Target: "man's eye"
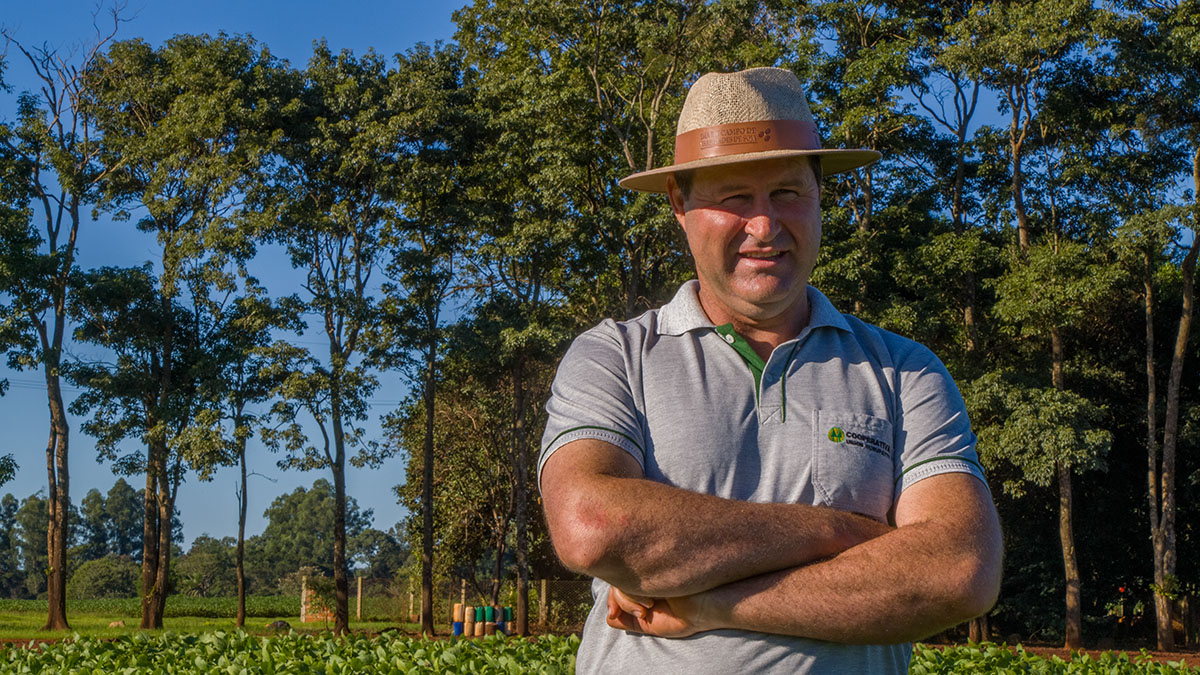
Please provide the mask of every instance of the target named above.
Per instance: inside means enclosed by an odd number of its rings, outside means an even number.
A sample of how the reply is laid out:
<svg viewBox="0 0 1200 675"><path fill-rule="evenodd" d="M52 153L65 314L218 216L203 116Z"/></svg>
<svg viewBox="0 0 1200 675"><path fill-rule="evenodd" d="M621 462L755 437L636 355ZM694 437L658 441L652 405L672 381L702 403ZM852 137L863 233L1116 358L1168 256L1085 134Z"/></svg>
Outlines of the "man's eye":
<svg viewBox="0 0 1200 675"><path fill-rule="evenodd" d="M725 197L721 202L727 204L736 203L741 203L748 199L749 199L748 195L742 194L736 194Z"/></svg>

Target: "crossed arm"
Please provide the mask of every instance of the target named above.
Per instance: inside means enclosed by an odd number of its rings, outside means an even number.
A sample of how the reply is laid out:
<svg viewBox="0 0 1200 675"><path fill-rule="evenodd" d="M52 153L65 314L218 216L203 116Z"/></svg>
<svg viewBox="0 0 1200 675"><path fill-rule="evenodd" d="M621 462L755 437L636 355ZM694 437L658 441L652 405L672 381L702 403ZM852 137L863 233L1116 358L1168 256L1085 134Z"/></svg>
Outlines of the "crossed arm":
<svg viewBox="0 0 1200 675"><path fill-rule="evenodd" d="M609 602L609 624L622 629L676 637L719 628L736 628L850 643L895 643L921 638L987 611L998 593L1001 551L999 526L987 490L974 476L947 473L920 481L902 493L895 511L895 528L849 513L810 505L742 502L694 493L644 479L640 467L627 453L599 440L578 440L559 449L542 469L543 500L552 539L566 566L602 579L614 586Z"/></svg>

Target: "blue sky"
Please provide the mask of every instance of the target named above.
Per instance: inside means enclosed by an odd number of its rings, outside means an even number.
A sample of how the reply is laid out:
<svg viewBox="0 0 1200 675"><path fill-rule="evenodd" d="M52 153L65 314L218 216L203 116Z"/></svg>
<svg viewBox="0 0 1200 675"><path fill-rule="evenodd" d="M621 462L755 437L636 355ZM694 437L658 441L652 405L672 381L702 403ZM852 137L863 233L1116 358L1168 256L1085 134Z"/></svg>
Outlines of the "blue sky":
<svg viewBox="0 0 1200 675"><path fill-rule="evenodd" d="M257 0L209 0L205 2L132 0L126 5L116 39L142 38L154 46L179 33L248 34L269 47L274 54L301 68L307 62L314 41L325 38L332 50L350 49L358 55L371 48L387 57L407 50L419 42L450 41L454 31L451 13L465 2L413 2L409 0L347 0L340 2ZM0 446L0 454L13 453L21 468L15 479L0 489L21 499L47 486L45 451L49 420L41 371L14 372L0 365L0 379L8 378L11 390L0 401L0 415L5 431ZM97 33L92 20L98 4L87 0L0 0L0 24L21 43L35 47L45 44L65 54L78 53ZM236 468L220 470L212 483L201 483L192 476L181 486L178 503L184 527L185 549L197 535L236 536ZM129 223L113 223L103 220L84 222L79 242L80 264L86 268L102 265L136 265L158 258L154 241L137 233ZM328 471L302 473L275 468L276 457L257 445L251 448L251 471L247 534L259 534L266 523L261 514L274 497L329 475ZM403 477L402 459L394 458L378 470L348 469L348 493L375 512L375 527L387 529L404 515L391 490ZM92 439L79 430L81 419L71 417L71 496L76 505L93 486L106 493L116 479L109 466L96 463ZM379 417L393 409L408 391L397 374L384 374L372 404L368 435L377 435ZM298 276L290 270L285 257L277 255L264 261L255 271L274 294L293 293ZM17 49L9 47L4 79L16 91L37 86L31 70ZM15 95L0 93L0 120L10 121L15 113ZM111 24L105 3L95 21L107 31ZM324 343L310 333L300 343L318 350ZM127 477L136 490L144 485L144 477ZM74 346L74 354L87 358L86 347ZM77 390L67 387L66 396L72 399Z"/></svg>

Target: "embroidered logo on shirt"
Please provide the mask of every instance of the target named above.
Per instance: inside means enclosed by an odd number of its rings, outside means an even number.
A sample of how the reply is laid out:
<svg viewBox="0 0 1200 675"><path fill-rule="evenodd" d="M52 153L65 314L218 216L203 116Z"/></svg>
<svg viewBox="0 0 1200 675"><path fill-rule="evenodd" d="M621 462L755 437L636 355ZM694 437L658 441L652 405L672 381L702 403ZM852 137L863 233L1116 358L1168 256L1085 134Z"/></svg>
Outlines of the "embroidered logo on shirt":
<svg viewBox="0 0 1200 675"><path fill-rule="evenodd" d="M841 443L845 441L846 435L844 431L839 427L831 427L828 433L828 439L835 443Z"/></svg>
<svg viewBox="0 0 1200 675"><path fill-rule="evenodd" d="M865 435L853 432L845 432L846 443L853 446L860 447L887 458L891 458L891 445L880 439Z"/></svg>

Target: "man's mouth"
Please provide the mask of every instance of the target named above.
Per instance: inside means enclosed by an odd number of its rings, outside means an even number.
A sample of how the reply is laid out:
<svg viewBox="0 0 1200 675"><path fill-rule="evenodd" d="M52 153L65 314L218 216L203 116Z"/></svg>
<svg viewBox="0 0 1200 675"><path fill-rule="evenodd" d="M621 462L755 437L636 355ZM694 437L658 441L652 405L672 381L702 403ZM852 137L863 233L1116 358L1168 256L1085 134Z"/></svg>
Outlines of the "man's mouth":
<svg viewBox="0 0 1200 675"><path fill-rule="evenodd" d="M757 259L772 259L780 257L783 255L783 251L743 251L738 253L742 257Z"/></svg>

